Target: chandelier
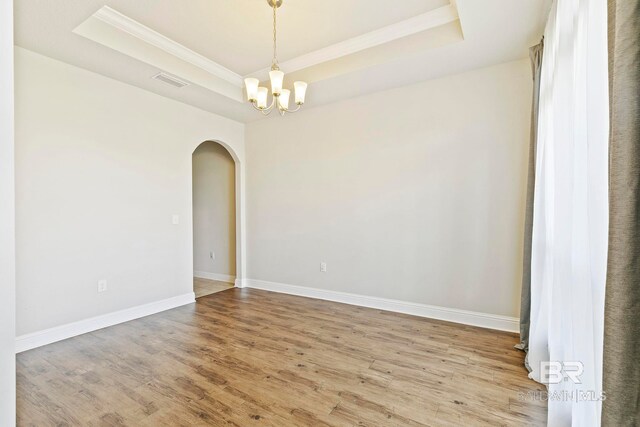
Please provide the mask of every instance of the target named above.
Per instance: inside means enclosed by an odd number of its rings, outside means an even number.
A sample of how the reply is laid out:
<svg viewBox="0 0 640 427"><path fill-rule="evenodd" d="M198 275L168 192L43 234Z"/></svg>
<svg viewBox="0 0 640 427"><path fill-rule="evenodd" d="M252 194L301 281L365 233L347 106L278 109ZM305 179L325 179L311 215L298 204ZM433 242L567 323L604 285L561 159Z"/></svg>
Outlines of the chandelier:
<svg viewBox="0 0 640 427"><path fill-rule="evenodd" d="M273 8L273 56L271 70L269 74L272 96L272 101L268 106L268 88L259 86L260 82L257 78L246 78L245 83L247 98L254 108L260 111L264 115L269 115L274 109L282 116L290 112L295 112L299 110L304 103L307 87L307 83L302 81L295 81L294 84L296 109L289 109L291 91L287 89L283 89L284 73L279 69L277 57L277 43L276 18L277 10L282 4L283 0L267 0L268 4Z"/></svg>

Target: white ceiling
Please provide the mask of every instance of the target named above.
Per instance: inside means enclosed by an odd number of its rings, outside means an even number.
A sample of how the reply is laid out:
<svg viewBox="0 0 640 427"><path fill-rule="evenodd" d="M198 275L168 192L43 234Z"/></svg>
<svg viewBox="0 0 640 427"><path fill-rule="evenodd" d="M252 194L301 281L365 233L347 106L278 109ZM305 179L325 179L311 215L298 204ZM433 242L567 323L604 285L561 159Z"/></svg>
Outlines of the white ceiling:
<svg viewBox="0 0 640 427"><path fill-rule="evenodd" d="M271 64L271 11L265 0L17 0L15 4L15 37L17 45L63 61L230 118L245 122L262 118L248 104L241 102L242 89L233 82L235 77L253 75L264 78L262 71ZM528 46L537 42L541 35L550 0L459 0L451 7L448 0L406 0L390 2L386 0L286 0L278 12L278 57L288 78L303 78L310 82L306 108L360 95L472 69L526 57ZM198 67L167 55L168 48L160 55L157 49L115 28L86 28L94 14L106 5L123 15L123 19L201 59ZM150 78L160 71L166 71L193 83L179 89ZM232 77L223 82L209 71L217 66Z"/></svg>

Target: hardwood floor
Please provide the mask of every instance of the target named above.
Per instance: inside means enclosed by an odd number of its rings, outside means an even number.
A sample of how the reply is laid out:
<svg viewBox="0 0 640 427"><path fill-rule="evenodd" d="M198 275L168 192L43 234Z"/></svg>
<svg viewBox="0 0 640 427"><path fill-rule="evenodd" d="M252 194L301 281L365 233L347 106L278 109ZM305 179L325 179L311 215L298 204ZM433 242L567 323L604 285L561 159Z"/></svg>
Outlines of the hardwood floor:
<svg viewBox="0 0 640 427"><path fill-rule="evenodd" d="M194 277L194 288L195 298L198 298L232 288L234 286L230 283L213 280Z"/></svg>
<svg viewBox="0 0 640 427"><path fill-rule="evenodd" d="M512 348L517 341L516 335L359 307L256 290L234 288L200 298L196 303L90 333L17 355L18 426L102 425L167 426L207 425L222 426L375 426L542 425L546 417L545 403L519 400L519 394L545 389L527 378L522 353Z"/></svg>

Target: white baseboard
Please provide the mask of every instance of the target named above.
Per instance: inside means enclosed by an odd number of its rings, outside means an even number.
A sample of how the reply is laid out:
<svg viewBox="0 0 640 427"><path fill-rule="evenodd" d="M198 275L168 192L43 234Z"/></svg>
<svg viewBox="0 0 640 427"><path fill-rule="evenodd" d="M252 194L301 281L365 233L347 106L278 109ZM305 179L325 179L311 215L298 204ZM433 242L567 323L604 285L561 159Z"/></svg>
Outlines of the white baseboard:
<svg viewBox="0 0 640 427"><path fill-rule="evenodd" d="M511 317L408 302L327 290L278 283L251 279L238 280L235 286L252 288L343 303L441 320L498 330L513 332L519 332L519 319ZM195 302L194 292L185 294L95 317L28 334L23 335L16 338L16 353L18 353L86 333L160 312Z"/></svg>
<svg viewBox="0 0 640 427"><path fill-rule="evenodd" d="M294 295L331 301L412 315L480 327L511 332L519 332L519 318L470 311L422 304L382 298L354 294L271 282L251 279L247 279L243 282L246 287Z"/></svg>
<svg viewBox="0 0 640 427"><path fill-rule="evenodd" d="M195 302L195 296L193 292L154 302L94 317L71 323L40 331L16 337L16 353L18 353L55 342L100 329L157 313L191 303Z"/></svg>
<svg viewBox="0 0 640 427"><path fill-rule="evenodd" d="M194 277L225 282L234 284L236 280L235 276L228 275L201 271L194 271Z"/></svg>

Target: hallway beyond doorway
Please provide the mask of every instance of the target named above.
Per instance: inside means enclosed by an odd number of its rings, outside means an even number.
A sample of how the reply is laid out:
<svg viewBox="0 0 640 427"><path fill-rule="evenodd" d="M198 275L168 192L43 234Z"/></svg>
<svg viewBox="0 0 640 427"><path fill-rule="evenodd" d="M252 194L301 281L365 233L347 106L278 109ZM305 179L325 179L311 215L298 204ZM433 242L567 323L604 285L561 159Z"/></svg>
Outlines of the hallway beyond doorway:
<svg viewBox="0 0 640 427"><path fill-rule="evenodd" d="M218 281L207 279L194 277L194 289L195 297L197 298L218 292L233 288L232 284L226 282Z"/></svg>

